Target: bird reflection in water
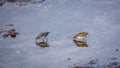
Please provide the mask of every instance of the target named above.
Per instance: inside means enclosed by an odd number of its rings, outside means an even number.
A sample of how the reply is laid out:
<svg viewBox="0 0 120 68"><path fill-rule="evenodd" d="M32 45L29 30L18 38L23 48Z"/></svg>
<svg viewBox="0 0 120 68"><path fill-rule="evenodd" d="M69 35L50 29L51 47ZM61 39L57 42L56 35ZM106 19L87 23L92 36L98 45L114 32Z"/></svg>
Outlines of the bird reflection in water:
<svg viewBox="0 0 120 68"><path fill-rule="evenodd" d="M47 37L49 33L50 32L43 32L39 34L36 38L36 45L42 47L48 47L49 45L48 46L48 41ZM41 40L39 43L38 40Z"/></svg>
<svg viewBox="0 0 120 68"><path fill-rule="evenodd" d="M88 47L88 45L86 41L86 38L88 34L87 32L80 32L76 34L75 35L73 38L73 42L79 47Z"/></svg>

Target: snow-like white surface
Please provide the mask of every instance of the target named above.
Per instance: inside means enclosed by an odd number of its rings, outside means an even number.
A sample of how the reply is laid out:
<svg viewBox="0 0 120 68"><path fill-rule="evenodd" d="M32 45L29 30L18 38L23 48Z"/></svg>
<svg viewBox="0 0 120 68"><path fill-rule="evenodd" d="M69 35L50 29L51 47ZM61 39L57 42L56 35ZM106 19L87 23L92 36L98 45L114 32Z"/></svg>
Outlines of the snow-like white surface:
<svg viewBox="0 0 120 68"><path fill-rule="evenodd" d="M14 39L9 37L4 39L0 37L0 68L66 68L70 65L72 65L75 63L82 61L82 63L87 62L89 58L93 58L100 59L100 64L104 64L108 62L106 58L117 57L119 62L120 60L120 51L116 52L115 50L118 49L120 50L120 22L120 0L68 0L46 0L46 1L40 4L29 4L25 6L18 6L13 3L5 3L2 8L1 6L0 9L0 29L6 29L6 24L14 24L17 31L19 31L20 35L19 35ZM72 38L75 34L79 32L83 32L84 31L89 33L89 34L87 38L87 44L90 46L84 48L78 47L72 42ZM48 37L50 47L43 48L36 46L35 41L35 37L41 32L46 32L44 31L49 31L50 33ZM68 61L68 58L72 59Z"/></svg>

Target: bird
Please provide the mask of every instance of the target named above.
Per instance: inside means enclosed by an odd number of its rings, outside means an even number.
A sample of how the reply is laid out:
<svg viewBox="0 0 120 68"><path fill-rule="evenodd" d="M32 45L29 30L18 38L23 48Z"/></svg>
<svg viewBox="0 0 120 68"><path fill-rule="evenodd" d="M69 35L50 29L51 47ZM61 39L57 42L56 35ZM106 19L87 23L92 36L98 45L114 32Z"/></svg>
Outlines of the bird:
<svg viewBox="0 0 120 68"><path fill-rule="evenodd" d="M86 38L88 34L87 32L80 32L76 34L75 35L73 38L73 40L79 41L86 42Z"/></svg>
<svg viewBox="0 0 120 68"><path fill-rule="evenodd" d="M15 38L17 34L20 34L17 32L15 32L15 29L10 29L8 30L7 30L5 34L3 34L4 39L5 38L9 36L12 36L10 37Z"/></svg>
<svg viewBox="0 0 120 68"><path fill-rule="evenodd" d="M15 32L15 29L10 29L6 31L8 32L7 33Z"/></svg>
<svg viewBox="0 0 120 68"><path fill-rule="evenodd" d="M48 47L48 43L46 42L37 42L36 40L36 45L42 47Z"/></svg>
<svg viewBox="0 0 120 68"><path fill-rule="evenodd" d="M36 40L41 39L43 40L43 43L45 38L47 42L47 38L46 38L50 32L44 32L40 33L37 37L36 35Z"/></svg>
<svg viewBox="0 0 120 68"><path fill-rule="evenodd" d="M17 34L20 34L18 32L12 31L8 33L10 34L9 35L13 38L15 38Z"/></svg>

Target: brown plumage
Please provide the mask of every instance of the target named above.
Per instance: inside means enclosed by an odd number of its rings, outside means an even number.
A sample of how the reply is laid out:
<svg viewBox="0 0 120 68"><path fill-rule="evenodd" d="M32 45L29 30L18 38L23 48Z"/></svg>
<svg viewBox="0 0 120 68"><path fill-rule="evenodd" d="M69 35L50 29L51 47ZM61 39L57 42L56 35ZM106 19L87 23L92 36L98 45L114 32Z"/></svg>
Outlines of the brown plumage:
<svg viewBox="0 0 120 68"><path fill-rule="evenodd" d="M13 38L15 38L18 33L17 32L11 31L10 33L9 31L9 35Z"/></svg>
<svg viewBox="0 0 120 68"><path fill-rule="evenodd" d="M73 39L79 41L81 41L85 42L86 40L86 38L88 34L87 32L80 32L76 34L75 35Z"/></svg>
<svg viewBox="0 0 120 68"><path fill-rule="evenodd" d="M49 32L43 32L39 34L36 38L36 45L42 47L48 47L47 38L46 37L48 36ZM40 40L38 39L42 40L41 42L37 42L37 40ZM43 40L45 40L46 38L46 41Z"/></svg>
<svg viewBox="0 0 120 68"><path fill-rule="evenodd" d="M9 36L12 36L10 37L15 38L17 34L20 34L16 32L15 33L15 29L10 29L8 30L7 30L5 34L3 34L4 39L5 38Z"/></svg>
<svg viewBox="0 0 120 68"><path fill-rule="evenodd" d="M41 39L44 41L45 38L46 40L46 38L50 32L43 32L39 34L36 38L36 40Z"/></svg>
<svg viewBox="0 0 120 68"><path fill-rule="evenodd" d="M42 47L49 47L47 42L37 42L36 40L36 45Z"/></svg>
<svg viewBox="0 0 120 68"><path fill-rule="evenodd" d="M78 41L77 41L73 39L73 42L79 47L88 47L87 43L86 42Z"/></svg>

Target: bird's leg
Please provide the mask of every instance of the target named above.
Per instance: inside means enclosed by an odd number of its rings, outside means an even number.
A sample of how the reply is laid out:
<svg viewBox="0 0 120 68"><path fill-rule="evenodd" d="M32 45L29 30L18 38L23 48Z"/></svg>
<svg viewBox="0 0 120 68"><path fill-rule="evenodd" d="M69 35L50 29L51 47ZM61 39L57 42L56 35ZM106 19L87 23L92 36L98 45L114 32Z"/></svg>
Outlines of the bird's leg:
<svg viewBox="0 0 120 68"><path fill-rule="evenodd" d="M86 42L86 37L85 40L84 42Z"/></svg>
<svg viewBox="0 0 120 68"><path fill-rule="evenodd" d="M45 40L45 38L43 38L43 43Z"/></svg>
<svg viewBox="0 0 120 68"><path fill-rule="evenodd" d="M82 38L82 42L84 42L84 38Z"/></svg>
<svg viewBox="0 0 120 68"><path fill-rule="evenodd" d="M37 43L37 38L36 40L36 45Z"/></svg>
<svg viewBox="0 0 120 68"><path fill-rule="evenodd" d="M44 42L46 42L47 44L48 40L47 38L46 38L44 38Z"/></svg>
<svg viewBox="0 0 120 68"><path fill-rule="evenodd" d="M46 37L46 42L47 44L48 40Z"/></svg>
<svg viewBox="0 0 120 68"><path fill-rule="evenodd" d="M83 41L83 38L80 38L79 41Z"/></svg>
<svg viewBox="0 0 120 68"><path fill-rule="evenodd" d="M85 42L85 38L82 38L82 42Z"/></svg>
<svg viewBox="0 0 120 68"><path fill-rule="evenodd" d="M86 36L85 38L85 44L86 42Z"/></svg>

